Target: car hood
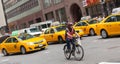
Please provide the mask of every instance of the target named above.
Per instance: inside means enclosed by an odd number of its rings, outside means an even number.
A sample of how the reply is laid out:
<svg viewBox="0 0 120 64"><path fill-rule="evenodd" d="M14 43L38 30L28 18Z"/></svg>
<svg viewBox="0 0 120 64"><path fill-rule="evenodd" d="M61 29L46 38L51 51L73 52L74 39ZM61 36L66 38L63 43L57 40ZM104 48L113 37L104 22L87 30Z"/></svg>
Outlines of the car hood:
<svg viewBox="0 0 120 64"><path fill-rule="evenodd" d="M36 37L32 38L26 40L24 40L22 41L26 43L29 42L37 42L43 40L44 40L44 38Z"/></svg>

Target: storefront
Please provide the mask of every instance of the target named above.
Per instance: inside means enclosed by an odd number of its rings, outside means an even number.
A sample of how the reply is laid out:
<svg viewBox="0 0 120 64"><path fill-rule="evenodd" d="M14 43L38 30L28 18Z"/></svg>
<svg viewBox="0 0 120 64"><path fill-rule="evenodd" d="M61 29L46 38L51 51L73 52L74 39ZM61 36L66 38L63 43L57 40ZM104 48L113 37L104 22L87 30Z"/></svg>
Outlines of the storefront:
<svg viewBox="0 0 120 64"><path fill-rule="evenodd" d="M104 16L105 17L111 14L113 8L120 6L119 2L120 4L120 1L118 0L86 0L86 4L87 4L85 7L86 11L88 14L89 15L92 17L100 16Z"/></svg>

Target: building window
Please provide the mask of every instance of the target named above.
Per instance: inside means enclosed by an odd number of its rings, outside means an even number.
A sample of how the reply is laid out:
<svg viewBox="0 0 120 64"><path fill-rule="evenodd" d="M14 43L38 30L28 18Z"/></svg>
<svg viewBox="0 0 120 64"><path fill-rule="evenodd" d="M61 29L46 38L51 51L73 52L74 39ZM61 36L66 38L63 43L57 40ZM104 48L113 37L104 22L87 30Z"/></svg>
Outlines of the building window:
<svg viewBox="0 0 120 64"><path fill-rule="evenodd" d="M52 3L51 0L43 0L44 6L45 8L51 6Z"/></svg>
<svg viewBox="0 0 120 64"><path fill-rule="evenodd" d="M56 10L56 12L57 20L61 22L67 21L66 12L65 13L65 8L60 8L62 9Z"/></svg>
<svg viewBox="0 0 120 64"><path fill-rule="evenodd" d="M29 24L30 25L34 23L32 19L31 21L28 22Z"/></svg>
<svg viewBox="0 0 120 64"><path fill-rule="evenodd" d="M62 1L64 0L53 0L55 5L56 4L63 2Z"/></svg>
<svg viewBox="0 0 120 64"><path fill-rule="evenodd" d="M5 7L5 9L7 9L11 7L21 1L23 0L9 0L4 3Z"/></svg>
<svg viewBox="0 0 120 64"><path fill-rule="evenodd" d="M26 23L24 23L20 26L23 28L26 28L27 27Z"/></svg>
<svg viewBox="0 0 120 64"><path fill-rule="evenodd" d="M98 14L102 14L101 5L99 5L101 4L97 5L97 10Z"/></svg>
<svg viewBox="0 0 120 64"><path fill-rule="evenodd" d="M38 2L38 0L29 0L29 1L18 7L8 12L7 13L7 17L8 19L20 14L33 8L39 5Z"/></svg>
<svg viewBox="0 0 120 64"><path fill-rule="evenodd" d="M41 19L42 18L37 18L36 21L36 23L42 22Z"/></svg>
<svg viewBox="0 0 120 64"><path fill-rule="evenodd" d="M45 14L46 20L53 20L54 18L53 12L52 12Z"/></svg>
<svg viewBox="0 0 120 64"><path fill-rule="evenodd" d="M89 15L93 15L91 14L92 12L91 7L88 8Z"/></svg>

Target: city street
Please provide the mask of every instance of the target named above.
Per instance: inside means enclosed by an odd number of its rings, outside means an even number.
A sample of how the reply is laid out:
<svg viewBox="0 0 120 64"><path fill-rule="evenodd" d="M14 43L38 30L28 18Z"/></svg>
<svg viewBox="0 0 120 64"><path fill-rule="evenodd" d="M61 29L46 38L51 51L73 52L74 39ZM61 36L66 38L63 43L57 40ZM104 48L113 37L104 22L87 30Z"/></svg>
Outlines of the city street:
<svg viewBox="0 0 120 64"><path fill-rule="evenodd" d="M84 56L83 60L79 61L74 60L74 57L71 58L71 60L66 60L63 52L63 48L64 44L53 44L49 45L47 49L45 50L38 51L23 55L19 54L15 54L8 56L4 57L4 56L0 54L0 64L97 64L103 62L120 62L120 54L119 56L120 52L120 37L114 37L106 39L101 39L101 38L97 36L92 36L94 37L83 37L82 44L83 47L85 52L85 56Z"/></svg>

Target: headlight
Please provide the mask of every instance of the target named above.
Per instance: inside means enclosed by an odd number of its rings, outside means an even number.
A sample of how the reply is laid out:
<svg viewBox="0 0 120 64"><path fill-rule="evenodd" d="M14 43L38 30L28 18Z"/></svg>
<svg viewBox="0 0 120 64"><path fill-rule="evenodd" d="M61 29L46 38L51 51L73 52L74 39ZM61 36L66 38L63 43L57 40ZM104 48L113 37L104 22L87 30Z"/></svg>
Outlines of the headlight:
<svg viewBox="0 0 120 64"><path fill-rule="evenodd" d="M39 43L42 43L44 40L45 39L41 40L40 39Z"/></svg>
<svg viewBox="0 0 120 64"><path fill-rule="evenodd" d="M32 42L30 42L26 44L30 45L34 45L34 43Z"/></svg>
<svg viewBox="0 0 120 64"><path fill-rule="evenodd" d="M83 32L83 30L79 30L79 32Z"/></svg>

